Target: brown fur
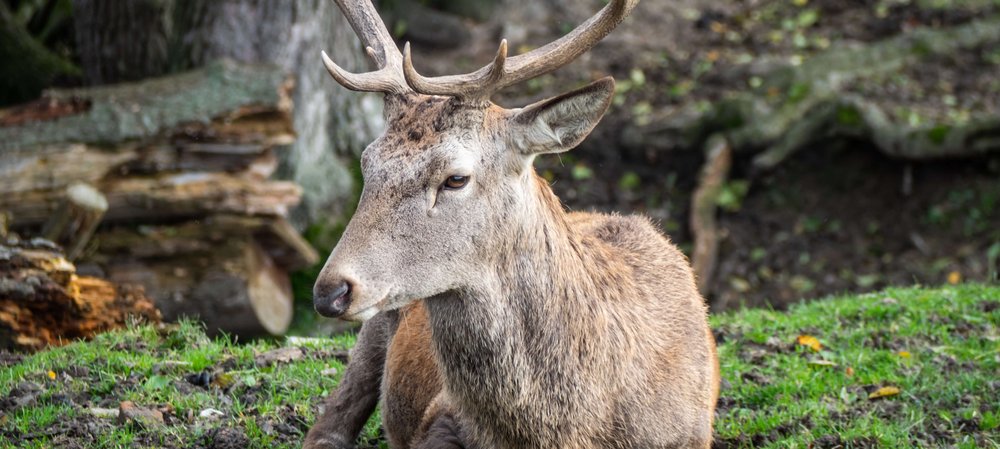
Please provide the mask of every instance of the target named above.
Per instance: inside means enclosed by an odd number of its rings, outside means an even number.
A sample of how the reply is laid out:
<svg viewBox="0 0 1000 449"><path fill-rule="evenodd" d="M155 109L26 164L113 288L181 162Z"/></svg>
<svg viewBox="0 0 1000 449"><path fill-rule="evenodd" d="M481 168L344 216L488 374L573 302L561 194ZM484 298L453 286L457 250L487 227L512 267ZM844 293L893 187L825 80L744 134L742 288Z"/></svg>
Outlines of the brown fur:
<svg viewBox="0 0 1000 449"><path fill-rule="evenodd" d="M348 317L375 316L363 327L363 337L371 324L391 331L357 343L387 350L381 385L385 428L393 447L574 448L709 448L718 388L718 363L704 305L686 257L644 217L565 212L546 182L529 166L536 153L567 151L585 137L609 104L613 84L605 80L571 93L519 110L468 107L453 100L414 96L388 102L390 122L388 132L365 151L362 164L367 184L357 211L318 280L317 292L322 284L348 281L352 287ZM370 371L376 356L352 362L332 402L356 389L378 389L370 376L355 375L360 368ZM456 192L439 189L440 181L457 172L471 175L470 185ZM317 425L308 435L306 448L340 446L309 445L334 431ZM353 423L362 409L331 409L327 412ZM427 104L420 115L410 109ZM396 321L382 316L398 312Z"/></svg>

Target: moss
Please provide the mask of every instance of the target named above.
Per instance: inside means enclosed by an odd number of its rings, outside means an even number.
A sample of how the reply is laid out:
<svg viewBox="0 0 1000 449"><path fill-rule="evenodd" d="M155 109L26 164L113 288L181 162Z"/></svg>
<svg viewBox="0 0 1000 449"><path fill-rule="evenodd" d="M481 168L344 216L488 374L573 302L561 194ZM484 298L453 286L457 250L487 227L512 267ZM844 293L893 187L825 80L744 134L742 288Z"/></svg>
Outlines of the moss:
<svg viewBox="0 0 1000 449"><path fill-rule="evenodd" d="M859 126L864 122L859 112L855 107L848 105L840 105L836 111L836 118L838 124L849 127L855 127Z"/></svg>
<svg viewBox="0 0 1000 449"><path fill-rule="evenodd" d="M943 144L951 129L948 125L941 124L932 128L928 132L928 137L933 143L938 144Z"/></svg>

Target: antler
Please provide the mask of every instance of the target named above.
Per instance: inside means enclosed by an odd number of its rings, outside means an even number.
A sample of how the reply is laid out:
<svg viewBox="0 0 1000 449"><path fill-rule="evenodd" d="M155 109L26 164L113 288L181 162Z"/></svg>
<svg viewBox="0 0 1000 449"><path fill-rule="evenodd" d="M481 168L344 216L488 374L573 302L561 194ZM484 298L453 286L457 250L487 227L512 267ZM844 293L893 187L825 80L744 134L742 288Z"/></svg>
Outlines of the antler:
<svg viewBox="0 0 1000 449"><path fill-rule="evenodd" d="M404 48L403 63L403 73L407 84L415 91L423 94L455 96L470 102L485 102L497 91L503 88L550 72L571 62L594 46L608 34L630 13L639 0L614 0L597 14L560 39L524 54L506 59L507 45L506 40L502 41L494 61L488 65L474 72L466 74L435 77L424 77L418 73L413 66L408 42Z"/></svg>
<svg viewBox="0 0 1000 449"><path fill-rule="evenodd" d="M331 60L326 53L322 52L323 62L331 76L340 84L349 89L358 91L395 93L399 94L412 92L402 74L402 57L392 38L370 0L335 0L338 6L366 48L367 53L376 66L376 71L357 74L344 70Z"/></svg>

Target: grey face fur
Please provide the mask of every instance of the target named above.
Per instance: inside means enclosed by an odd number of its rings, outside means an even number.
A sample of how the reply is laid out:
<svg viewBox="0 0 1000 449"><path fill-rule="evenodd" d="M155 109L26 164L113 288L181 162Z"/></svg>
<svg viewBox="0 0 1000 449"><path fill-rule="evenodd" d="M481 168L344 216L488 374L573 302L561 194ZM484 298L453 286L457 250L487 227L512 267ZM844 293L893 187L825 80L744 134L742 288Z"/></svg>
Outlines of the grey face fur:
<svg viewBox="0 0 1000 449"><path fill-rule="evenodd" d="M410 94L386 96L388 130L365 150L361 159L365 186L356 212L321 273L316 286L318 301L329 300L320 293L345 280L351 287L348 306L341 316L346 319L366 320L380 311L396 309L413 301L472 287L490 265L499 245L509 244L510 230L534 220L521 214L527 202L536 200L531 163L537 154L565 151L577 145L592 130L608 106L615 83L607 77L581 89L516 110L506 110L491 104L486 106L468 105L454 98ZM460 189L447 188L446 181L453 176L465 177L467 181Z"/></svg>

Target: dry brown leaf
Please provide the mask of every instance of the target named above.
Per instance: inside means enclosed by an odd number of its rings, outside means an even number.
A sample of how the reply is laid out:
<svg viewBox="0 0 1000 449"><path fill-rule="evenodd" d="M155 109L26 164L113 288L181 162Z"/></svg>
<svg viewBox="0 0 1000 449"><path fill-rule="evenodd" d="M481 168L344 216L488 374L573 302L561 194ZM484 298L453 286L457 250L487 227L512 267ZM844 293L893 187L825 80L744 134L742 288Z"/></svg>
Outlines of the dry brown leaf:
<svg viewBox="0 0 1000 449"><path fill-rule="evenodd" d="M884 386L886 387L881 387L869 394L868 399L876 399L894 396L900 394L901 390L897 387L893 386Z"/></svg>

